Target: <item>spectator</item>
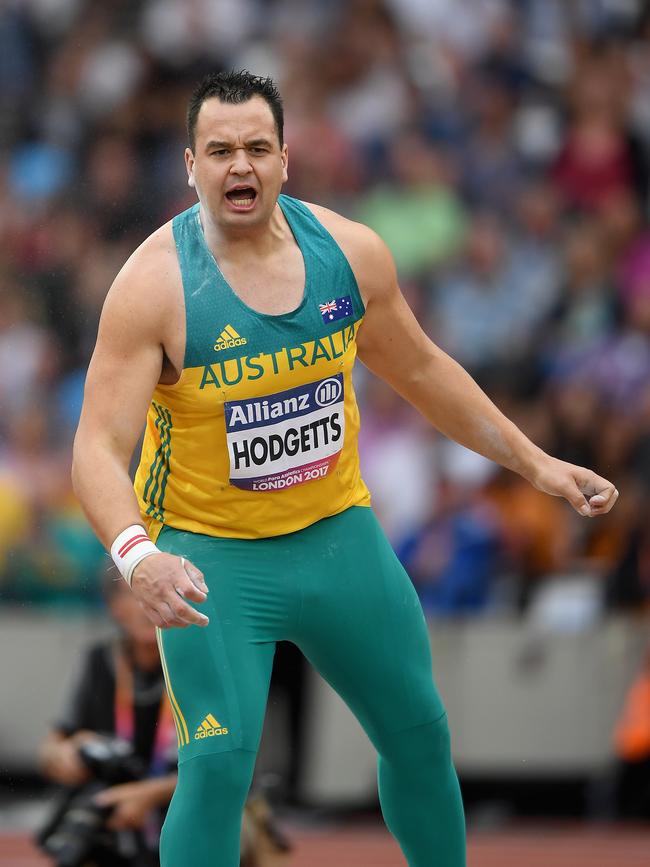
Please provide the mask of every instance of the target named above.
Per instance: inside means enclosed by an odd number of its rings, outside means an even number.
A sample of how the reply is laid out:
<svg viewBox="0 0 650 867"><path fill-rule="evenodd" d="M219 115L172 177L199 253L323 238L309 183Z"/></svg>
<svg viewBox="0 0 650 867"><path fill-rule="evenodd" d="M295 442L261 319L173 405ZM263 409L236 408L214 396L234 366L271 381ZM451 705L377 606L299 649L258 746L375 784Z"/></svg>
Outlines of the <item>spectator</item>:
<svg viewBox="0 0 650 867"><path fill-rule="evenodd" d="M126 861L125 845L133 840L123 832L135 829L144 837L143 851L137 865L144 867L158 863L158 840L165 808L172 796L176 780L175 764L176 730L170 706L167 700L154 628L122 580L109 573L105 581L107 599L111 615L119 631L115 638L99 642L88 649L73 689L60 718L56 721L41 748L42 769L47 778L66 787L64 804L68 804L96 779L89 763L82 758L80 747L97 742L101 736L116 736L129 745L142 770L142 777L134 770L133 777L114 785L93 786L93 802L108 809L104 827L113 833L92 847L88 856L116 865Z"/></svg>
<svg viewBox="0 0 650 867"><path fill-rule="evenodd" d="M578 70L570 91L572 117L563 146L553 169L553 177L568 207L587 210L594 210L611 196L623 191L637 192L647 190L647 174L640 155L641 149L627 127L625 95L629 92L625 72L618 60L619 55L599 56L590 55Z"/></svg>
<svg viewBox="0 0 650 867"><path fill-rule="evenodd" d="M496 514L489 504L461 486L443 481L439 488L437 505L431 517L403 539L396 552L416 587L425 612L432 615L453 617L484 612L489 606L492 592L499 573L501 544Z"/></svg>
<svg viewBox="0 0 650 867"><path fill-rule="evenodd" d="M431 317L434 339L464 366L476 374L492 365L508 360L519 359L526 353L530 330L525 293L521 292L509 255L504 225L493 215L482 214L474 217L468 232L464 256L460 265L436 282Z"/></svg>
<svg viewBox="0 0 650 867"><path fill-rule="evenodd" d="M463 238L465 220L463 209L453 188L450 161L416 130L407 130L396 136L389 147L388 162L393 175L392 182L378 184L359 199L355 211L355 218L369 225L382 237L392 250L400 273L406 277L418 276L432 266L444 262L456 253Z"/></svg>

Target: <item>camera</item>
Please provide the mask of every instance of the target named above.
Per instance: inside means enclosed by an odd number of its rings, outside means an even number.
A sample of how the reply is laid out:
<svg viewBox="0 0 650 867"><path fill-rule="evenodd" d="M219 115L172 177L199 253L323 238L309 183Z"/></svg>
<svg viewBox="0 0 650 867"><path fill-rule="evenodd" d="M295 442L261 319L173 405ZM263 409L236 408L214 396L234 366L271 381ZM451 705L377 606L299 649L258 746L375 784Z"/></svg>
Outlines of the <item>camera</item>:
<svg viewBox="0 0 650 867"><path fill-rule="evenodd" d="M47 823L36 837L36 842L58 867L139 867L148 863L146 842L140 832L130 830L117 832L107 828L105 824L113 808L96 804L93 799L98 793L112 786L142 779L147 775L144 763L135 755L131 744L119 738L99 735L78 747L80 758L93 774L93 780L85 785L66 792Z"/></svg>

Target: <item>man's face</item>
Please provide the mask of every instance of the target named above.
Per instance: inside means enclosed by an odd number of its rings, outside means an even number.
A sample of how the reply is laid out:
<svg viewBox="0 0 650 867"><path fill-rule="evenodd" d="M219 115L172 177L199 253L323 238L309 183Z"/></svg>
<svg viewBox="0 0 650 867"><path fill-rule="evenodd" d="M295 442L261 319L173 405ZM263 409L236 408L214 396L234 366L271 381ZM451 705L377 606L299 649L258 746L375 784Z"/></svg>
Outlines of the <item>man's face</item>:
<svg viewBox="0 0 650 867"><path fill-rule="evenodd" d="M217 226L227 229L244 229L261 225L270 219L283 183L287 180L287 146L280 147L275 121L269 105L262 97L256 96L238 105L224 104L217 98L210 98L201 105L196 122L194 152L187 147L185 154L189 183L196 188L201 203Z"/></svg>

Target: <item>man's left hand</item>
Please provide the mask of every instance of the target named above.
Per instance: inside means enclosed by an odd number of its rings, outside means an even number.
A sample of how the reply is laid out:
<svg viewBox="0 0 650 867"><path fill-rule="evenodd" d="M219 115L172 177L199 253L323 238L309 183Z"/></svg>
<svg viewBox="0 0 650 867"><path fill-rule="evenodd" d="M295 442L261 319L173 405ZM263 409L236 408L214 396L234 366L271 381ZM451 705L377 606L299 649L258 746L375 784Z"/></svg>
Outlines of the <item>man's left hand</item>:
<svg viewBox="0 0 650 867"><path fill-rule="evenodd" d="M531 481L537 489L552 495L564 497L580 515L587 517L595 517L608 513L617 501L619 494L613 483L597 475L589 469L567 463L546 455L544 460Z"/></svg>
<svg viewBox="0 0 650 867"><path fill-rule="evenodd" d="M101 806L112 806L113 810L106 824L111 830L121 830L129 828L140 829L144 827L148 814L157 804L159 800L155 794L150 781L144 780L114 786L101 792L95 796L94 801Z"/></svg>

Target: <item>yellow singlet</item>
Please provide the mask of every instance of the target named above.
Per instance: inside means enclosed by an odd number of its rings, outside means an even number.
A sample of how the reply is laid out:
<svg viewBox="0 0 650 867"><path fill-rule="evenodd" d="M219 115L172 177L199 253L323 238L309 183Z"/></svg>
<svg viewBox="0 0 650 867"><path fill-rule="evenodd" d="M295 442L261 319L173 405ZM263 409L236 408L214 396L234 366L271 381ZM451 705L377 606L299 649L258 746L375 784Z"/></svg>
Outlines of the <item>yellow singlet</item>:
<svg viewBox="0 0 650 867"><path fill-rule="evenodd" d="M177 384L157 386L149 410L141 458L134 483L142 514L153 540L164 525L212 536L240 538L262 538L293 532L354 505L370 505L370 495L360 475L357 443L359 416L351 376L356 353L356 333L365 312L353 272L339 246L306 206L294 199L280 195L279 202L303 255L306 276L303 300L296 310L280 315L261 314L248 307L227 284L204 240L197 205L174 218L173 229L182 274L186 312L187 338L183 371Z"/></svg>

